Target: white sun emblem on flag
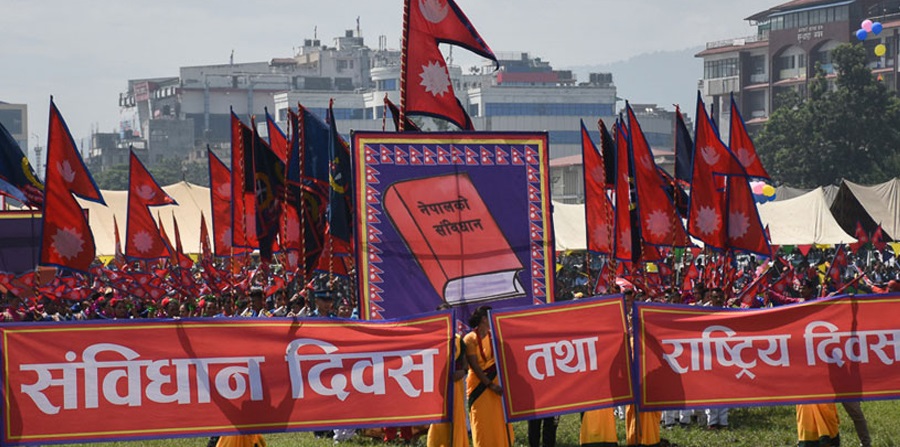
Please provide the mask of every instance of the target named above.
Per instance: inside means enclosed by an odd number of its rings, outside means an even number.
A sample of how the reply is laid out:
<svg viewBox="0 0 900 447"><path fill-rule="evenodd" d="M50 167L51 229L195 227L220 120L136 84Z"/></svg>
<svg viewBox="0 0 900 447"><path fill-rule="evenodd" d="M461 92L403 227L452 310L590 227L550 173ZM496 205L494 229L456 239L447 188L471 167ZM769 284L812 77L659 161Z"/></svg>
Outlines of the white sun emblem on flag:
<svg viewBox="0 0 900 447"><path fill-rule="evenodd" d="M84 240L82 236L78 231L71 227L58 229L52 238L53 240L52 246L59 256L67 260L74 259L83 251Z"/></svg>
<svg viewBox="0 0 900 447"><path fill-rule="evenodd" d="M715 232L721 226L721 218L716 210L712 208L703 206L699 209L697 219L697 226L700 232L706 235L709 235Z"/></svg>
<svg viewBox="0 0 900 447"><path fill-rule="evenodd" d="M445 68L436 61L432 61L427 65L422 66L422 71L419 76L423 79L420 83L425 89L428 92L436 96L441 96L449 91L450 81Z"/></svg>
<svg viewBox="0 0 900 447"><path fill-rule="evenodd" d="M621 232L619 241L620 247L630 251L632 247L632 235L630 229L626 229Z"/></svg>
<svg viewBox="0 0 900 447"><path fill-rule="evenodd" d="M288 260L291 266L292 265L297 265L299 260L299 255L300 254L295 251L290 251L288 254Z"/></svg>
<svg viewBox="0 0 900 447"><path fill-rule="evenodd" d="M133 242L137 251L141 253L148 253L153 247L153 239L147 231L142 230L136 234L133 238Z"/></svg>
<svg viewBox="0 0 900 447"><path fill-rule="evenodd" d="M217 193L222 199L226 200L230 200L232 195L231 184L222 184L217 187Z"/></svg>
<svg viewBox="0 0 900 447"><path fill-rule="evenodd" d="M605 173L604 169L600 166L596 166L591 172L591 176L594 181L598 183L604 183L605 181Z"/></svg>
<svg viewBox="0 0 900 447"><path fill-rule="evenodd" d="M286 239L293 241L298 241L300 238L300 225L299 221L295 218L291 217L286 220Z"/></svg>
<svg viewBox="0 0 900 447"><path fill-rule="evenodd" d="M745 213L739 211L729 212L728 231L728 236L732 239L741 239L747 232L750 225L748 217Z"/></svg>
<svg viewBox="0 0 900 447"><path fill-rule="evenodd" d="M651 211L648 216L646 222L651 235L658 237L662 237L669 233L671 227L669 218L665 213L657 209Z"/></svg>
<svg viewBox="0 0 900 447"><path fill-rule="evenodd" d="M220 239L218 242L223 247L229 250L232 246L232 229L228 229L223 232Z"/></svg>
<svg viewBox="0 0 900 447"><path fill-rule="evenodd" d="M706 146L701 149L701 154L705 162L709 165L715 165L719 160L720 156L714 148L710 146Z"/></svg>
<svg viewBox="0 0 900 447"><path fill-rule="evenodd" d="M612 226L608 223L602 223L593 227L592 234L593 240L599 245L604 247L609 246L613 231Z"/></svg>
<svg viewBox="0 0 900 447"><path fill-rule="evenodd" d="M755 160L755 155L753 154L747 149L743 147L741 147L736 150L736 155L740 162L745 168L750 166Z"/></svg>
<svg viewBox="0 0 900 447"><path fill-rule="evenodd" d="M75 172L72 168L68 160L65 160L61 163L57 163L57 168L66 183L73 183L75 176Z"/></svg>
<svg viewBox="0 0 900 447"><path fill-rule="evenodd" d="M136 194L145 201L149 201L155 197L155 192L151 186L147 185L140 185L137 189Z"/></svg>

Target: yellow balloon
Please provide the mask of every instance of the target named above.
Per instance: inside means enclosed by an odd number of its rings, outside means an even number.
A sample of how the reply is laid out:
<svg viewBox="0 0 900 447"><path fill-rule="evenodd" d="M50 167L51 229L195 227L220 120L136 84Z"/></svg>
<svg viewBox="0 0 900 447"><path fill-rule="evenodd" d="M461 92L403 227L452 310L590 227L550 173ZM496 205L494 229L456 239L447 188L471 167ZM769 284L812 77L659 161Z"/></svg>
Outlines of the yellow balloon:
<svg viewBox="0 0 900 447"><path fill-rule="evenodd" d="M775 194L775 189L773 186L769 185L765 185L762 190L764 196L769 197L770 197Z"/></svg>
<svg viewBox="0 0 900 447"><path fill-rule="evenodd" d="M874 52L876 56L881 57L885 55L886 51L886 46L883 44L879 44L874 48Z"/></svg>

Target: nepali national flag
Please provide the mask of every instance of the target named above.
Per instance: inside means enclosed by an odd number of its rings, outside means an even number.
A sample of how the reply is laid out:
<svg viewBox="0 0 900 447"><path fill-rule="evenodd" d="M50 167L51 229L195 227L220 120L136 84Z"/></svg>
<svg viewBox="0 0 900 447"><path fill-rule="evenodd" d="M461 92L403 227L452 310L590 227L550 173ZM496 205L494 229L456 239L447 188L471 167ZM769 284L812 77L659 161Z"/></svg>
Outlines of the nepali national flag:
<svg viewBox="0 0 900 447"><path fill-rule="evenodd" d="M149 210L151 206L177 205L174 199L163 190L133 151L130 151L130 160L128 204L126 230L125 255L130 258L139 259L157 259L171 256L170 251L161 237L160 232Z"/></svg>
<svg viewBox="0 0 900 447"><path fill-rule="evenodd" d="M401 54L401 113L426 115L443 118L466 130L473 130L472 122L465 109L456 97L445 61L438 44L444 43L462 47L497 63L497 58L453 0L404 0L404 25Z"/></svg>
<svg viewBox="0 0 900 447"><path fill-rule="evenodd" d="M102 195L94 180L85 166L73 139L60 113L51 98L48 135L44 210L42 222L41 265L52 265L87 272L95 257L95 243L87 217L73 195L105 205Z"/></svg>
<svg viewBox="0 0 900 447"><path fill-rule="evenodd" d="M30 207L41 208L43 204L44 186L34 173L29 161L16 141L5 127L0 122L0 193L11 197Z"/></svg>
<svg viewBox="0 0 900 447"><path fill-rule="evenodd" d="M770 178L757 155L755 147L746 129L746 127L732 93L731 98L731 110L730 133L729 148L745 170L747 175L751 177L763 178L768 180Z"/></svg>
<svg viewBox="0 0 900 447"><path fill-rule="evenodd" d="M250 251L245 247L233 247L233 240L232 211L233 201L232 174L226 165L218 158L213 151L207 148L207 152L209 164L210 192L210 198L212 213L212 222L215 256L225 257Z"/></svg>
<svg viewBox="0 0 900 447"><path fill-rule="evenodd" d="M665 181L659 174L649 145L631 106L626 101L626 108L629 126L629 142L631 146L631 152L637 203L637 210L641 236L644 243L656 246L689 246L690 242L682 224L681 219L671 199L667 194Z"/></svg>
<svg viewBox="0 0 900 447"><path fill-rule="evenodd" d="M267 108L265 108L266 123L267 127L269 142L269 146L272 151L279 159L283 163L287 162L289 151L289 143L288 138L269 113Z"/></svg>
<svg viewBox="0 0 900 447"><path fill-rule="evenodd" d="M612 254L614 241L613 230L615 224L613 208L606 191L607 181L605 163L612 163L612 160L604 160L592 141L582 120L581 124L582 142L582 151L584 167L585 211L588 250L598 253ZM601 120L601 133L606 129Z"/></svg>
<svg viewBox="0 0 900 447"><path fill-rule="evenodd" d="M233 200L232 213L232 243L234 247L239 247L253 249L258 247L256 231L253 160L253 132L239 120L232 110L231 117L231 138L232 196Z"/></svg>

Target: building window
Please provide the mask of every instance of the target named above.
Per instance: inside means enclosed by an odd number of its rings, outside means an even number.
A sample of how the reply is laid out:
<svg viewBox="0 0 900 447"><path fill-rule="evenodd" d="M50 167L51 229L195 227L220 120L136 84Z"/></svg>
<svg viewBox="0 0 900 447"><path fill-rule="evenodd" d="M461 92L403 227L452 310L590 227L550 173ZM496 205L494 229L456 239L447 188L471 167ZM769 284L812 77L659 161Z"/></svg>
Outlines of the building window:
<svg viewBox="0 0 900 447"><path fill-rule="evenodd" d="M485 111L485 116L614 116L614 104L576 104L554 103L485 103L484 107Z"/></svg>
<svg viewBox="0 0 900 447"><path fill-rule="evenodd" d="M396 91L397 87L398 79L387 79L383 80L376 81L376 89L380 91Z"/></svg>
<svg viewBox="0 0 900 447"><path fill-rule="evenodd" d="M708 61L704 61L704 79L714 79L735 76L739 76L738 63L738 58L729 58L725 59Z"/></svg>

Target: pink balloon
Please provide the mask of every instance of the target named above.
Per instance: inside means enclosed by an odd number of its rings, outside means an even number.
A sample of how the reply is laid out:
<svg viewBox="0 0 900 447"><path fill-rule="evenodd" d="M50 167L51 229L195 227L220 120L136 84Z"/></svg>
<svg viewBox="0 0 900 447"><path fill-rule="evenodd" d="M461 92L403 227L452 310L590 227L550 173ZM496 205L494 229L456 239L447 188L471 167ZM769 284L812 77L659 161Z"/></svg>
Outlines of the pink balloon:
<svg viewBox="0 0 900 447"><path fill-rule="evenodd" d="M861 28L863 29L867 32L871 32L873 23L870 19L867 19L861 22Z"/></svg>
<svg viewBox="0 0 900 447"><path fill-rule="evenodd" d="M763 193L763 188L766 184L763 182L753 182L755 183L751 185L752 192L757 195L762 195Z"/></svg>

